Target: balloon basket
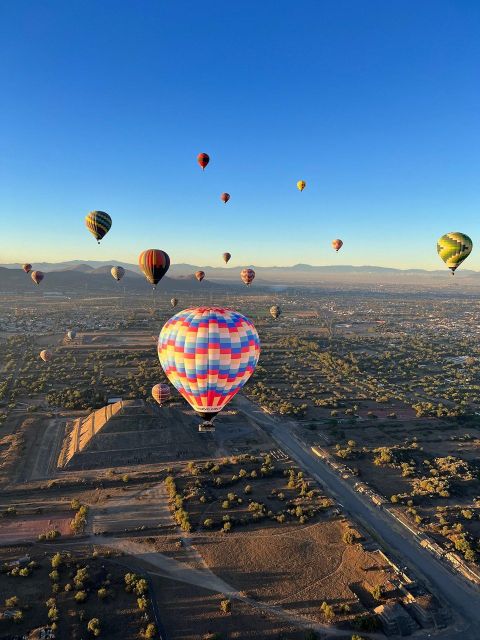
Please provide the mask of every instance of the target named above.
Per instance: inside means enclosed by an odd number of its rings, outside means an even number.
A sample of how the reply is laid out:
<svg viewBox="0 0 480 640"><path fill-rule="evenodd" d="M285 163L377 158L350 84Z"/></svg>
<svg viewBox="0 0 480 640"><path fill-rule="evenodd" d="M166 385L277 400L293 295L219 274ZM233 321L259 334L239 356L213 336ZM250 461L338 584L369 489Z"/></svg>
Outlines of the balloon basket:
<svg viewBox="0 0 480 640"><path fill-rule="evenodd" d="M208 432L215 432L215 427L213 423L214 422L203 422L205 423L201 423L198 427L198 431L201 433Z"/></svg>

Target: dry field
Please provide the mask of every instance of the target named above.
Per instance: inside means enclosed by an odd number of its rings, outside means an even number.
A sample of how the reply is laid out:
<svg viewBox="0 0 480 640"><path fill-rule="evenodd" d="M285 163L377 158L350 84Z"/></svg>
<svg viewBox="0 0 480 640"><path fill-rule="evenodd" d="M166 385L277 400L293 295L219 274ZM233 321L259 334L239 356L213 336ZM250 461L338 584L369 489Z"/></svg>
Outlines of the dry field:
<svg viewBox="0 0 480 640"><path fill-rule="evenodd" d="M324 600L333 607L336 614L335 621L347 620L374 605L370 590L378 584L385 588L386 598L391 596L388 569L376 554L364 551L360 544L347 545L341 538L346 525L338 521L323 522L302 526L291 524L284 527L268 528L225 534L216 532L194 535L195 546L213 572L235 588L262 602L281 605L284 609L307 617L314 621L325 622L320 607ZM349 612L341 612L342 605L348 605Z"/></svg>

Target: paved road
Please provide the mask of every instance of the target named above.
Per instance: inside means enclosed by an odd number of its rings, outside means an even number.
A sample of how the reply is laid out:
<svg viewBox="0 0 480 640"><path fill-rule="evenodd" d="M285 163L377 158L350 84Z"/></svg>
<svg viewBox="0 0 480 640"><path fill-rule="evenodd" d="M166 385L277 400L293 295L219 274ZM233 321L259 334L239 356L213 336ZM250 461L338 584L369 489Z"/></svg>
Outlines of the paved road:
<svg viewBox="0 0 480 640"><path fill-rule="evenodd" d="M429 552L422 548L414 537L386 511L381 510L372 504L369 499L359 494L306 446L299 442L294 436L295 423L277 420L265 414L254 404L242 397L238 399L238 407L261 428L266 430L270 436L319 482L325 487L327 491L342 504L346 512L363 525L372 535L379 540L384 548L404 560L406 564L425 580L432 592L436 593L449 603L453 611L461 614L467 622L468 628L450 630L448 639L476 640L480 639L480 590L457 574L452 573L446 566Z"/></svg>

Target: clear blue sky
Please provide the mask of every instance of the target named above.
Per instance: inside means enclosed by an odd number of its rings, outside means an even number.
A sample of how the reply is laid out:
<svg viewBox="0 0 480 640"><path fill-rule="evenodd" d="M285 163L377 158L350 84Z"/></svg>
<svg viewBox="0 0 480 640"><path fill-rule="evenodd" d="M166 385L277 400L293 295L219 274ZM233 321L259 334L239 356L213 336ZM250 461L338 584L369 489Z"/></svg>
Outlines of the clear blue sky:
<svg viewBox="0 0 480 640"><path fill-rule="evenodd" d="M222 251L233 253L232 263L275 264L365 264L441 268L434 246L440 234L456 230L470 234L476 246L465 266L480 269L480 8L479 0L41 0L0 0L0 262L32 260L111 259L134 261L141 250L151 247L164 248L176 263L219 264ZM111 213L114 226L99 248L84 226L83 217L94 208ZM195 162L198 152L209 152L212 161L204 174ZM346 245L337 256L329 246L332 238L341 237ZM224 190L233 197L225 207L218 198ZM295 186L299 178L308 181L302 194Z"/></svg>

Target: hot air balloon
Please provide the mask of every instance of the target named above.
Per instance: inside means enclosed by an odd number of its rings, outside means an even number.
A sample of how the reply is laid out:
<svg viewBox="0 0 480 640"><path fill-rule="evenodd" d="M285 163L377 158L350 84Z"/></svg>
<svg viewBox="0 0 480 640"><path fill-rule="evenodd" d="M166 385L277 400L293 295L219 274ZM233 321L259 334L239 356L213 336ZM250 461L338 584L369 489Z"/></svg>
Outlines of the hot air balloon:
<svg viewBox="0 0 480 640"><path fill-rule="evenodd" d="M32 265L28 263L24 263L22 267L23 271L28 274L31 270L32 269Z"/></svg>
<svg viewBox="0 0 480 640"><path fill-rule="evenodd" d="M93 234L99 244L101 239L105 236L110 229L112 225L112 220L109 214L105 212L101 211L91 211L85 218L85 223L89 231Z"/></svg>
<svg viewBox="0 0 480 640"><path fill-rule="evenodd" d="M170 392L170 387L166 384L161 383L154 385L151 391L152 396L155 400L160 406L166 401L170 398L171 393Z"/></svg>
<svg viewBox="0 0 480 640"><path fill-rule="evenodd" d="M273 305L270 309L270 313L274 319L276 319L280 316L282 312L281 308L277 305Z"/></svg>
<svg viewBox="0 0 480 640"><path fill-rule="evenodd" d="M200 270L195 273L196 280L197 279L200 283L205 277L205 272Z"/></svg>
<svg viewBox="0 0 480 640"><path fill-rule="evenodd" d="M121 266L115 266L111 268L111 274L114 279L118 282L122 279L125 274L125 269Z"/></svg>
<svg viewBox="0 0 480 640"><path fill-rule="evenodd" d="M343 246L343 241L340 239L336 239L332 241L332 246L338 253L339 249Z"/></svg>
<svg viewBox="0 0 480 640"><path fill-rule="evenodd" d="M231 254L229 252L225 252L223 255L223 259L225 263L228 263L231 258Z"/></svg>
<svg viewBox="0 0 480 640"><path fill-rule="evenodd" d="M297 183L297 188L301 191L303 191L306 186L306 182L302 180L299 180Z"/></svg>
<svg viewBox="0 0 480 640"><path fill-rule="evenodd" d="M252 283L255 277L255 272L252 268L247 268L242 270L240 276L243 282L248 286Z"/></svg>
<svg viewBox="0 0 480 640"><path fill-rule="evenodd" d="M31 277L35 284L39 285L42 280L44 279L44 275L43 272L37 270L31 272Z"/></svg>
<svg viewBox="0 0 480 640"><path fill-rule="evenodd" d="M40 355L40 358L45 362L47 362L51 360L52 356L52 352L48 350L42 350L39 355Z"/></svg>
<svg viewBox="0 0 480 640"><path fill-rule="evenodd" d="M171 300L171 305L173 308L177 306L178 302L178 299L174 297Z"/></svg>
<svg viewBox="0 0 480 640"><path fill-rule="evenodd" d="M74 330L69 330L67 333L67 335L68 339L72 341L76 338L77 332Z"/></svg>
<svg viewBox="0 0 480 640"><path fill-rule="evenodd" d="M451 232L442 236L437 243L437 251L440 257L451 271L453 276L458 266L468 257L472 250L473 244L469 236L459 232Z"/></svg>
<svg viewBox="0 0 480 640"><path fill-rule="evenodd" d="M142 252L139 257L139 264L147 280L155 287L157 283L161 280L168 270L170 265L170 259L167 253L161 250L155 249L150 249Z"/></svg>
<svg viewBox="0 0 480 640"><path fill-rule="evenodd" d="M199 415L208 421L201 426L201 430L213 427L211 420L241 389L253 373L258 362L260 351L259 337L253 323L247 318L234 310L216 307L198 307L181 311L168 320L161 331L158 343L158 355L162 368L172 384Z"/></svg>
<svg viewBox="0 0 480 640"><path fill-rule="evenodd" d="M205 170L206 166L207 166L210 160L209 155L205 153L199 153L197 157L197 161L200 166L201 166L202 170Z"/></svg>
<svg viewBox="0 0 480 640"><path fill-rule="evenodd" d="M220 197L221 199L224 203L225 205L228 202L231 196L227 193L225 192L223 193L222 193Z"/></svg>

